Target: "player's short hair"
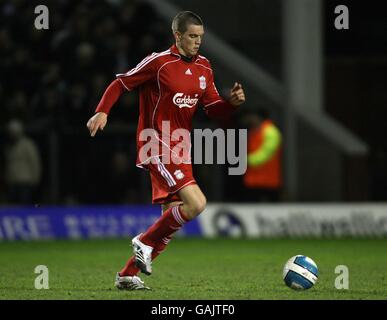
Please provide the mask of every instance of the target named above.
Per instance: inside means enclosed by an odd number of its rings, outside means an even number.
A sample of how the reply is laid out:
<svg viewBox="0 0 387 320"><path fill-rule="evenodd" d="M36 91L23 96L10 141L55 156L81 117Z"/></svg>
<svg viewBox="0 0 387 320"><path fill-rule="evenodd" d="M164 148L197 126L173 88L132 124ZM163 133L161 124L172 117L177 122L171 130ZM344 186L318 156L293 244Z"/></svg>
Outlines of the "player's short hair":
<svg viewBox="0 0 387 320"><path fill-rule="evenodd" d="M203 22L201 18L196 14L190 11L180 11L174 18L172 22L172 29L173 33L177 32L183 33L187 31L188 25L192 24L202 26Z"/></svg>

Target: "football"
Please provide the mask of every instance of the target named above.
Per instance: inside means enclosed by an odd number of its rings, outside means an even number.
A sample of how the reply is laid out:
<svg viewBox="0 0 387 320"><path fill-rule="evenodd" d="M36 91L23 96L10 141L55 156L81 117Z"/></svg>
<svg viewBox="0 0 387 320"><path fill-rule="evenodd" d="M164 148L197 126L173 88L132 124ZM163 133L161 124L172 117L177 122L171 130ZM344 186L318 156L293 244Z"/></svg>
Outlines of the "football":
<svg viewBox="0 0 387 320"><path fill-rule="evenodd" d="M311 288L316 282L318 278L318 268L315 262L310 258L306 256L302 255L296 255L289 259L286 263L283 270L283 279L286 285L291 288L297 290L303 290Z"/></svg>

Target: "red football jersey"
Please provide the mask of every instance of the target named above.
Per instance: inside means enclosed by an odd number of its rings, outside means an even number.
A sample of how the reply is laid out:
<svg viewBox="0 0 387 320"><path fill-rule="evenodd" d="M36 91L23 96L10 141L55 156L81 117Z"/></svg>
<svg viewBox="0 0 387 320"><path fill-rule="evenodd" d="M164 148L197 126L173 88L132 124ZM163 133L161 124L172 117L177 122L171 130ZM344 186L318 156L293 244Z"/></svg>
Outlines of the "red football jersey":
<svg viewBox="0 0 387 320"><path fill-rule="evenodd" d="M178 50L174 44L170 49L159 53L154 53L145 58L134 68L124 74L116 74L117 78L126 89L130 91L135 88L139 88L140 107L137 134L137 165L141 166L149 161L152 155L162 155L166 150L170 150L182 140L171 136L175 129L186 129L189 133L192 129L192 118L198 106L202 105L208 114L207 108L220 107L225 111L230 105L219 94L215 86L213 72L209 61L201 55L196 56L189 62L180 55ZM139 151L147 142L140 135L144 129L154 130L159 146L159 152L139 157ZM163 129L163 121L169 121L169 135L164 123Z"/></svg>

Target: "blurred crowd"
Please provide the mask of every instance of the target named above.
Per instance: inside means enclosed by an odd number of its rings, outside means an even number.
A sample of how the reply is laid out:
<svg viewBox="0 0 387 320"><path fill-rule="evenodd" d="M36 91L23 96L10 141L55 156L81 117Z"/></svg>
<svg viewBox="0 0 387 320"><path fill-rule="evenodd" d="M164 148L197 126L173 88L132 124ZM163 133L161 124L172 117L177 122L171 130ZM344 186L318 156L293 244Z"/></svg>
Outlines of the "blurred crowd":
<svg viewBox="0 0 387 320"><path fill-rule="evenodd" d="M161 19L154 9L144 1L128 0L79 1L69 0L42 1L12 0L0 3L0 99L1 103L0 136L0 204L65 204L69 205L111 203L115 204L136 203L150 203L151 190L148 174L135 167L136 151L136 130L138 114L138 94L124 94L118 101L109 116L109 124L103 135L98 134L98 139L91 139L86 129L86 122L93 113L103 93L116 74L127 72L150 53L165 50L174 42L169 23ZM228 189L230 180L221 185L212 185L214 171L207 171L203 165L195 168L200 185L211 186L207 193L212 199L211 190ZM49 29L35 29L35 20L40 13L35 13L35 6L44 4L48 9ZM205 126L211 121L201 112L196 118ZM232 180L233 187L237 182L242 187L242 177ZM234 192L233 195L237 201L238 192Z"/></svg>
<svg viewBox="0 0 387 320"><path fill-rule="evenodd" d="M153 8L144 1L136 0L51 0L47 1L25 0L0 1L0 204L27 203L59 203L68 204L101 203L149 203L150 195L149 178L146 173L135 168L135 133L138 115L137 94L123 94L110 113L108 129L96 139L91 139L86 129L86 122L93 113L103 93L116 74L127 72L150 53L165 50L173 43L169 22L163 20ZM351 76L354 69L349 72L343 72L334 65L330 80L334 83L345 83L347 94L342 93L341 87L328 96L328 111L368 143L371 149L366 180L367 187L370 191L370 200L386 200L387 180L385 134L384 120L386 115L384 81L385 59L370 59L367 66L358 77ZM198 181L211 201L243 201L247 197L258 199L256 187L249 191L242 177L226 176L224 168L202 166L193 167ZM275 140L265 142L256 124L256 144L252 143L252 166L260 164L267 154L267 146L275 145ZM49 11L49 29L35 29L35 20L38 15L35 11L36 5L46 5ZM282 201L280 193L264 190L265 199ZM197 118L201 127L208 127L209 120L199 110ZM328 39L337 40L328 47L341 48L335 32ZM376 36L370 46L363 46L374 50L381 44ZM355 95L349 88L362 87ZM367 112L363 113L364 105L368 106ZM378 22L384 22L382 15ZM268 171L255 168L254 171ZM377 69L374 60L379 62Z"/></svg>
<svg viewBox="0 0 387 320"><path fill-rule="evenodd" d="M135 201L132 193L122 191L123 179L128 179L128 175L120 175L114 182L115 171L120 172L125 165L137 174L137 170L131 166L134 156L130 154L135 152L133 141L134 128L125 136L105 141L112 148L101 155L84 148L89 146L86 139L85 125L107 86L115 77L116 73L126 72L149 54L169 47L172 40L171 32L152 7L142 1L128 0L82 1L66 0L44 1L11 0L0 2L0 97L1 109L0 124L1 166L0 181L0 203L31 202L31 197L37 202L55 198L59 201L84 202L92 201L93 197L108 202ZM22 133L34 150L43 172L35 180L35 193L16 198L6 178L9 149L16 145L12 136L16 126ZM137 122L137 94L128 94L121 98L112 112L109 124L130 124L135 127ZM38 15L34 11L38 4L45 4L49 11L49 30L36 30L34 23ZM96 180L103 180L105 188L92 188L97 182L90 179L89 169L100 170L112 165L113 175L97 175ZM58 194L52 195L52 174L55 169L59 170ZM100 191L103 195L91 195L93 191ZM100 158L101 165L90 163ZM56 146L50 144L54 133ZM22 152L19 157L29 157ZM58 164L52 163L59 159Z"/></svg>
<svg viewBox="0 0 387 320"><path fill-rule="evenodd" d="M49 30L37 30L34 26L34 21L37 15L34 11L35 6L34 1L13 0L4 2L0 6L0 72L1 76L0 97L3 105L2 109L1 124L5 124L9 119L16 118L29 125L40 126L55 121L55 125L77 125L89 116L98 102L106 86L114 77L115 73L125 72L145 56L154 51L163 49L169 45L168 37L170 32L165 27L152 8L143 2L129 1L82 1L62 0L50 1L46 3L49 10ZM132 101L122 101L128 103Z"/></svg>

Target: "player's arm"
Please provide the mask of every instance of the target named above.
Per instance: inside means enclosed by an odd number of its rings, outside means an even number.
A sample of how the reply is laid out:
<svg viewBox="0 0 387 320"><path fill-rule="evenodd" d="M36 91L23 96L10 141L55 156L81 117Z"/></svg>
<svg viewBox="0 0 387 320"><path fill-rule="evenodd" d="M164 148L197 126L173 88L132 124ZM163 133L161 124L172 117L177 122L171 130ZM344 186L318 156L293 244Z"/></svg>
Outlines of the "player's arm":
<svg viewBox="0 0 387 320"><path fill-rule="evenodd" d="M204 110L208 116L212 119L222 121L229 119L233 112L245 101L245 97L243 89L241 84L235 83L233 87L230 91L230 95L226 100L220 96L215 86L213 76L211 71L211 77L207 88L202 98L202 102L204 106Z"/></svg>
<svg viewBox="0 0 387 320"><path fill-rule="evenodd" d="M106 125L108 115L112 107L123 93L126 89L130 91L137 87L154 78L155 74L156 55L152 54L141 61L137 66L126 73L116 75L117 78L109 85L101 99L96 109L96 114L90 118L87 124L90 134L93 138L98 130L103 130Z"/></svg>
<svg viewBox="0 0 387 320"><path fill-rule="evenodd" d="M98 130L103 130L106 125L107 121L108 113L109 115L110 110L124 91L124 87L119 80L115 79L108 87L104 93L96 109L95 115L89 119L87 123L87 127L91 135L93 138Z"/></svg>
<svg viewBox="0 0 387 320"><path fill-rule="evenodd" d="M245 96L244 91L241 84L237 82L235 82L233 87L230 91L230 95L228 101L234 108L238 107L245 102Z"/></svg>

